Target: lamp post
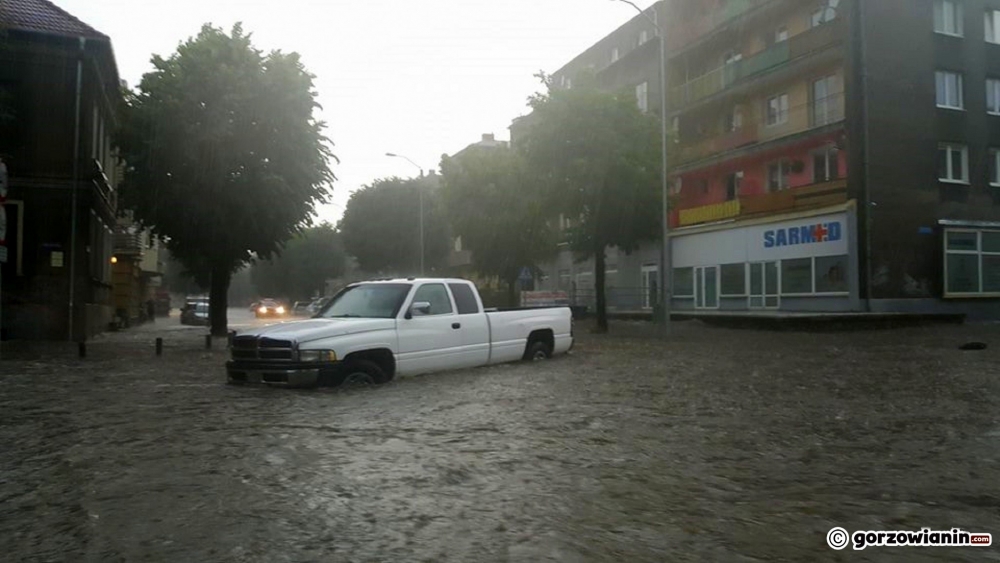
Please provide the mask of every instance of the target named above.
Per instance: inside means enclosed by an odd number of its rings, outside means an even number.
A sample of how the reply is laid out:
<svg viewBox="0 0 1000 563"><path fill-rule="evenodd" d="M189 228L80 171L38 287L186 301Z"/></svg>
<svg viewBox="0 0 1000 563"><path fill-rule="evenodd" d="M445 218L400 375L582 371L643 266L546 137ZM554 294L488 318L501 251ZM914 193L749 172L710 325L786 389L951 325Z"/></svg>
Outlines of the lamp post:
<svg viewBox="0 0 1000 563"><path fill-rule="evenodd" d="M630 0L612 0L630 5L650 22L656 31L659 39L659 45L661 121L662 166L661 170L663 214L661 218L662 230L660 265L660 292L663 315L662 321L665 331L670 331L670 313L671 295L668 282L671 262L670 258L669 233L668 171L667 124L666 58L665 35L663 28L658 24L655 9L652 17Z"/></svg>
<svg viewBox="0 0 1000 563"><path fill-rule="evenodd" d="M419 240L420 248L419 252L420 256L420 275L424 277L424 228L423 193L422 189L418 185L419 215ZM423 168L407 157L403 155L388 152L384 155L394 158L402 158L419 169L420 173L421 180L425 174Z"/></svg>

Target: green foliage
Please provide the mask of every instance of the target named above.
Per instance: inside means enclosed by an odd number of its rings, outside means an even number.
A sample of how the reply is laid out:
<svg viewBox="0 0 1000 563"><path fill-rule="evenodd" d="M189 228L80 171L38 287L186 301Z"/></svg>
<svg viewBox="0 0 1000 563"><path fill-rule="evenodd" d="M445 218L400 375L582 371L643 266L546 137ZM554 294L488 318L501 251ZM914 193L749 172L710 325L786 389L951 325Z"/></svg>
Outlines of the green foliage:
<svg viewBox="0 0 1000 563"><path fill-rule="evenodd" d="M544 186L554 210L572 219L576 225L569 234L572 249L585 256L594 257L599 327L606 328L606 313L604 299L604 249L613 245L626 252L634 251L642 241L655 239L658 231L662 206L659 187L661 157L660 128L656 117L640 112L631 93L607 93L575 86L569 90L550 89L548 93L535 96L529 101L533 110L530 131L518 145L524 152L530 170Z"/></svg>
<svg viewBox="0 0 1000 563"><path fill-rule="evenodd" d="M522 156L509 148L487 148L473 147L451 158L443 158L441 166L443 180L442 197L455 236L461 236L463 250L471 250L473 267L482 276L497 277L513 287L522 268L536 268L539 263L553 256L556 251L556 238L549 224L550 208L527 170Z"/></svg>
<svg viewBox="0 0 1000 563"><path fill-rule="evenodd" d="M141 223L166 239L169 249L200 281L211 280L213 334L225 334L225 293L231 276L254 256L267 258L307 225L317 203L326 202L333 177L327 161L333 156L322 132L325 126L312 116L316 105L313 78L303 67L297 54L275 51L265 55L253 46L238 24L229 35L206 24L197 37L184 42L170 58L153 57L154 70L144 76L136 92L127 92L118 144L127 166L121 201Z"/></svg>
<svg viewBox="0 0 1000 563"><path fill-rule="evenodd" d="M346 269L346 257L339 235L330 224L325 224L305 230L302 234L290 240L279 255L268 260L255 263L251 270L251 279L257 294L263 296L284 298L290 301L303 300L324 292L327 280L343 275Z"/></svg>
<svg viewBox="0 0 1000 563"><path fill-rule="evenodd" d="M444 265L449 247L447 222L439 201L435 177L405 180L398 178L381 179L352 193L339 226L346 252L355 258L363 271L373 274L419 275L420 193L423 192L425 264L425 273L429 275Z"/></svg>

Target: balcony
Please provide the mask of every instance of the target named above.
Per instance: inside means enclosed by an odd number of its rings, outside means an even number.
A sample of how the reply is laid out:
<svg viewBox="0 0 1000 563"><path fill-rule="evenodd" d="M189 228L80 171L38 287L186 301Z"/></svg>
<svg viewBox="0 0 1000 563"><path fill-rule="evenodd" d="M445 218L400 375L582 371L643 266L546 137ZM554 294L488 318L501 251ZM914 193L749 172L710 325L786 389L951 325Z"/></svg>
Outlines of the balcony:
<svg viewBox="0 0 1000 563"><path fill-rule="evenodd" d="M758 129L756 125L748 125L738 130L690 144L682 144L673 161L673 165L681 165L700 160L704 158L758 142Z"/></svg>
<svg viewBox="0 0 1000 563"><path fill-rule="evenodd" d="M724 65L672 89L670 95L670 104L675 109L702 100L732 87L737 83L794 60L825 49L840 41L845 27L838 20L831 23L814 28L794 36L746 59Z"/></svg>
<svg viewBox="0 0 1000 563"><path fill-rule="evenodd" d="M118 255L135 256L140 257L143 253L142 238L140 233L130 233L127 231L118 231L113 236L113 243L114 253Z"/></svg>
<svg viewBox="0 0 1000 563"><path fill-rule="evenodd" d="M748 218L752 216L766 215L835 205L847 202L847 182L845 178L831 181L804 186L760 195L742 196L736 200L681 210L670 220L674 227L682 227L734 218Z"/></svg>
<svg viewBox="0 0 1000 563"><path fill-rule="evenodd" d="M680 19L684 21L683 25L670 30L667 43L671 51L681 49L714 30L745 14L754 8L766 2L768 0L729 0L722 9L714 10L700 18L684 18L682 13ZM702 0L696 0L690 5L701 4Z"/></svg>

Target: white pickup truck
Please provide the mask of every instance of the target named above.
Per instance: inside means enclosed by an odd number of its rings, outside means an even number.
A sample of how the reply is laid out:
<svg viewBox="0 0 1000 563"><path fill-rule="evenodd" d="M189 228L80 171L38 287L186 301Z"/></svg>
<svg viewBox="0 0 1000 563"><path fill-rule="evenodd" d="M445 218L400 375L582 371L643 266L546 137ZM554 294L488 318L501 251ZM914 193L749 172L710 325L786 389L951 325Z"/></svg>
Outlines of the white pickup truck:
<svg viewBox="0 0 1000 563"><path fill-rule="evenodd" d="M292 387L355 385L386 383L398 375L411 375L523 360L537 360L567 352L573 345L571 309L567 307L540 308L505 311L485 310L475 284L462 279L416 279L411 278L356 283L345 287L312 319L277 324L241 332L234 336L231 349L232 359L226 365L229 383L259 383Z"/></svg>

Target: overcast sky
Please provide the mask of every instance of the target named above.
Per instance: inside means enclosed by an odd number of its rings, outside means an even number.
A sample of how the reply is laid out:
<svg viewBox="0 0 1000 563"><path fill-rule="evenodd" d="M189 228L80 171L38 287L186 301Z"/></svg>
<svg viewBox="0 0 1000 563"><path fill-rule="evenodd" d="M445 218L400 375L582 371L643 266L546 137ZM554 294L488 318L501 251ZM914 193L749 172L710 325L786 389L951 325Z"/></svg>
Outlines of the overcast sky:
<svg viewBox="0 0 1000 563"><path fill-rule="evenodd" d="M613 0L282 0L54 0L59 6L112 38L121 77L134 87L149 67L151 53L167 56L206 22L227 29L240 20L258 48L300 52L307 69L317 76L316 85L331 140L340 163L335 166L334 204L320 208L320 220L338 221L351 192L379 177L418 175L417 169L403 160L385 157L386 151L406 155L425 169L438 169L441 154L453 154L488 133L507 140L510 120L526 112L526 98L540 88L533 75L539 70L553 72L588 47L636 15L634 8ZM655 0L636 0L641 9L652 5Z"/></svg>

